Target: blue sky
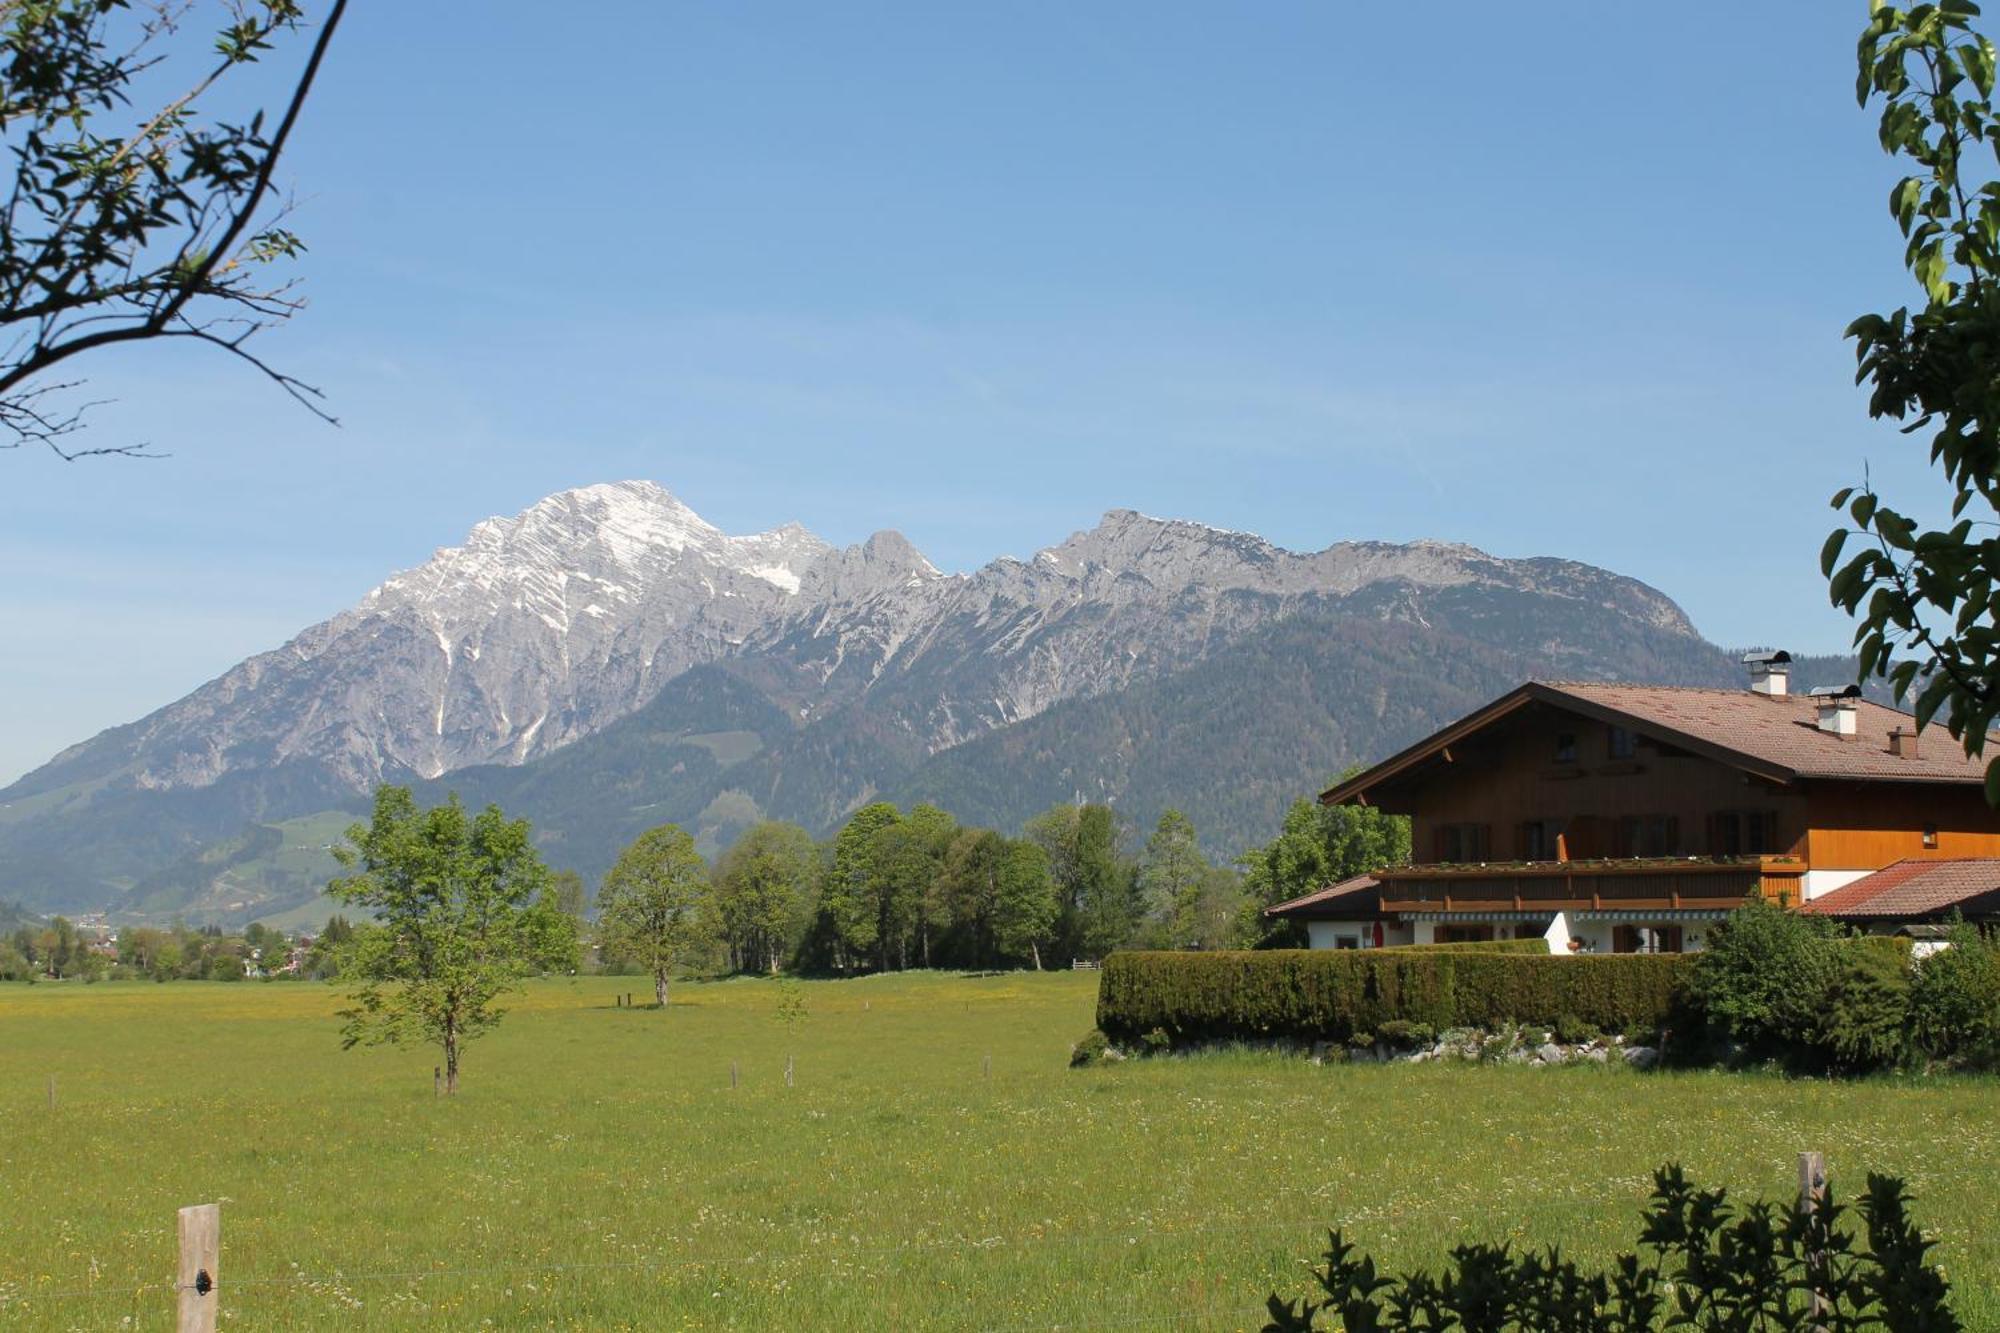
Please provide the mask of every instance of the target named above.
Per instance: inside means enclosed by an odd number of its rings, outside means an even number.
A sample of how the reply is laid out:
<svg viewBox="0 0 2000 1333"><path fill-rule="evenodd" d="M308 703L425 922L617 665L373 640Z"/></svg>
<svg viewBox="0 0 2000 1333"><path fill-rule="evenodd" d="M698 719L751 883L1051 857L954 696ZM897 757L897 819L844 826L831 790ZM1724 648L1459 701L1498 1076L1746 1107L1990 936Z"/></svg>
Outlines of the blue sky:
<svg viewBox="0 0 2000 1333"><path fill-rule="evenodd" d="M1856 314L1910 299L1884 197L1895 174L1851 94L1861 4L1432 6L1174 4L554 6L494 0L478 6L356 5L284 170L311 253L297 266L313 306L261 350L327 392L343 427L327 429L237 366L194 349L140 349L89 365L97 442L148 441L171 458L67 464L36 454L0 455L0 607L13 646L0 665L0 780L105 726L133 719L342 606L477 522L570 485L653 478L732 532L798 520L840 543L896 527L947 569L1051 544L1117 506L1255 531L1299 549L1351 538L1460 540L1509 556L1561 554L1658 585L1714 640L1829 651L1849 639L1815 571L1829 494L1868 468L1899 499L1933 494L1920 445L1867 422L1841 329Z"/></svg>

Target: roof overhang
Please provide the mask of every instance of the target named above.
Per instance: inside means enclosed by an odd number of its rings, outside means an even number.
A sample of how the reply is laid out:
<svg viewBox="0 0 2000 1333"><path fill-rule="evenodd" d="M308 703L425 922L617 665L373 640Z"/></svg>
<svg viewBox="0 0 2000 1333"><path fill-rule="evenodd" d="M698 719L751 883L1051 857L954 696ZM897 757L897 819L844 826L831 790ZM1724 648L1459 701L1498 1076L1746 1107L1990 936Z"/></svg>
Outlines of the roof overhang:
<svg viewBox="0 0 2000 1333"><path fill-rule="evenodd" d="M1407 773L1438 755L1449 757L1450 746L1529 706L1537 703L1616 725L1628 725L1650 736L1669 740L1677 747L1776 783L1788 786L1798 778L1796 771L1692 735L1649 716L1613 708L1543 683L1530 681L1371 768L1321 793L1321 804L1365 803L1371 789Z"/></svg>

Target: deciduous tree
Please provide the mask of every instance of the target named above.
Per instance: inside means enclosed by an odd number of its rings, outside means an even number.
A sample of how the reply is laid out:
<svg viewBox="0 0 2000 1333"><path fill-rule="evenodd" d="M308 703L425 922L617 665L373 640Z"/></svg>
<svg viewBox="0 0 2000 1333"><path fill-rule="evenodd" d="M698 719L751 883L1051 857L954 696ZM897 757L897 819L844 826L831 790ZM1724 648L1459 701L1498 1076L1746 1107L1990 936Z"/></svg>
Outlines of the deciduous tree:
<svg viewBox="0 0 2000 1333"><path fill-rule="evenodd" d="M510 820L494 805L470 817L454 795L442 806L420 810L407 787L379 787L370 823L353 825L334 855L357 872L329 884L331 897L372 914L380 928L356 934L344 970L360 983L353 1006L343 1011L343 1045L434 1041L443 1050L446 1092L456 1093L462 1046L501 1021L499 999L528 969L531 915L549 881L525 820Z"/></svg>
<svg viewBox="0 0 2000 1333"><path fill-rule="evenodd" d="M2000 606L1995 584L2000 574L2000 225L2000 189L1993 158L2000 132L1993 104L1996 58L1994 45L1970 27L1979 8L1963 0L1907 8L1875 4L1859 45L1858 100L1881 99L1880 145L1911 169L1889 192L1888 208L1907 241L1903 259L1923 292L1922 306L1862 316L1849 327L1858 359L1858 380L1871 386L1870 415L1902 422L1906 433L1928 433L1930 458L1950 488L1949 526L1929 527L1890 505L1868 484L1843 490L1832 501L1848 519L1824 544L1822 560L1832 602L1860 618L1855 635L1861 675L1887 677L1898 700L1912 699L1918 728L1940 715L1969 755L1980 755L2000 707ZM1987 796L2000 804L2000 758L1987 764ZM1847 556L1850 539L1859 536L1863 548Z"/></svg>
<svg viewBox="0 0 2000 1333"><path fill-rule="evenodd" d="M667 1005L670 972L707 961L713 955L719 936L714 897L707 866L687 832L672 824L644 832L624 851L605 878L599 896L599 919L606 945L641 964L654 978L656 1002L663 1008Z"/></svg>
<svg viewBox="0 0 2000 1333"><path fill-rule="evenodd" d="M304 249L273 197L273 176L347 6L333 0L275 117L260 111L239 124L205 115L210 96L306 22L297 0L226 0L213 6L220 30L212 42L185 51L209 0L0 0L7 55L0 67L0 133L15 161L16 179L0 217L0 449L41 443L63 457L141 451L141 445L78 449L65 441L80 425L83 408L61 405L74 361L110 346L166 339L206 344L235 355L321 415L317 390L274 368L245 346L251 337L303 305L289 283L268 278L269 268Z"/></svg>
<svg viewBox="0 0 2000 1333"><path fill-rule="evenodd" d="M764 821L750 827L720 857L715 874L719 911L732 965L743 970L758 969L775 973L797 947L809 922L817 865L816 851L809 833L797 825L781 821Z"/></svg>

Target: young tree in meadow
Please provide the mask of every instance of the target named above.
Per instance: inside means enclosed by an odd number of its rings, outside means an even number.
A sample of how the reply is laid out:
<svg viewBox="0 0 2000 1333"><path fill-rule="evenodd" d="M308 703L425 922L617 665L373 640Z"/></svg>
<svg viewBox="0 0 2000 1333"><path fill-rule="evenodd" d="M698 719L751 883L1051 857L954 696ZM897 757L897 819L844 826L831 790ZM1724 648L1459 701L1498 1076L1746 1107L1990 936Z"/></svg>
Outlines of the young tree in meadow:
<svg viewBox="0 0 2000 1333"><path fill-rule="evenodd" d="M1200 850L1194 824L1177 809L1165 810L1147 843L1139 868L1139 885L1146 913L1148 942L1155 947L1182 948L1194 941L1186 932L1193 928L1197 899L1209 865Z"/></svg>
<svg viewBox="0 0 2000 1333"><path fill-rule="evenodd" d="M443 1053L446 1092L456 1093L462 1047L501 1021L500 997L518 982L528 965L530 918L549 881L526 820L510 820L493 804L471 817L454 795L442 806L419 810L408 787L378 787L370 823L353 825L333 854L355 873L331 882L329 895L376 918L377 928L357 933L344 962L345 973L360 983L352 1007L343 1011L343 1046L420 1040L438 1045Z"/></svg>
<svg viewBox="0 0 2000 1333"><path fill-rule="evenodd" d="M740 970L760 970L776 973L798 946L810 920L817 869L817 851L807 830L784 821L764 821L750 827L719 857L714 876L720 919L732 966Z"/></svg>
<svg viewBox="0 0 2000 1333"><path fill-rule="evenodd" d="M666 1008L671 970L701 964L713 956L720 932L708 868L688 833L672 824L644 832L623 852L603 881L598 902L600 928L607 946L639 963L654 979L657 1005Z"/></svg>

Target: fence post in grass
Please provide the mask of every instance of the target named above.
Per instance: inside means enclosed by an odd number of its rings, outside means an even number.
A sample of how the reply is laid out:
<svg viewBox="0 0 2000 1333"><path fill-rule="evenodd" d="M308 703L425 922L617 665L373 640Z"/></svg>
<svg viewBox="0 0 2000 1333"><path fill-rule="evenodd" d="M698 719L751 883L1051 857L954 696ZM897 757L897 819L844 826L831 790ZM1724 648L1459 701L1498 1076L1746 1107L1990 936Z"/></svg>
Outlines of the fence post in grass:
<svg viewBox="0 0 2000 1333"><path fill-rule="evenodd" d="M219 1308L218 1276L219 1266L219 1205L211 1203L180 1208L178 1215L178 1268L176 1285L178 1298L178 1333L215 1333Z"/></svg>
<svg viewBox="0 0 2000 1333"><path fill-rule="evenodd" d="M983 1056L983 1067L982 1072L983 1078L990 1081L991 1073L991 1060L990 1053Z"/></svg>
<svg viewBox="0 0 2000 1333"><path fill-rule="evenodd" d="M441 1096L441 1067L434 1065L434 1098Z"/></svg>
<svg viewBox="0 0 2000 1333"><path fill-rule="evenodd" d="M47 1091L48 1105L51 1112L56 1111L58 1102L57 1093L57 1078L55 1074L50 1074L48 1078L48 1086Z"/></svg>
<svg viewBox="0 0 2000 1333"><path fill-rule="evenodd" d="M733 1089L737 1088L739 1076L738 1065L737 1061L732 1060L730 1067L730 1087Z"/></svg>
<svg viewBox="0 0 2000 1333"><path fill-rule="evenodd" d="M1825 1204L1827 1182L1824 1155L1818 1151L1800 1152L1798 1159L1799 1187L1798 1209L1808 1217L1818 1219ZM1826 1254L1816 1248L1808 1251L1806 1258L1807 1276L1811 1286L1809 1315L1816 1317L1824 1315L1829 1307L1823 1291L1826 1272ZM1810 1327L1816 1330L1822 1326L1815 1322Z"/></svg>
<svg viewBox="0 0 2000 1333"><path fill-rule="evenodd" d="M788 1053L785 1070L785 1083L788 1088L793 1086L793 1057Z"/></svg>

